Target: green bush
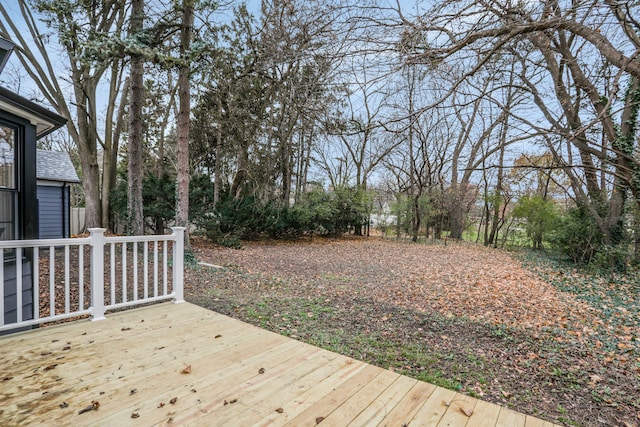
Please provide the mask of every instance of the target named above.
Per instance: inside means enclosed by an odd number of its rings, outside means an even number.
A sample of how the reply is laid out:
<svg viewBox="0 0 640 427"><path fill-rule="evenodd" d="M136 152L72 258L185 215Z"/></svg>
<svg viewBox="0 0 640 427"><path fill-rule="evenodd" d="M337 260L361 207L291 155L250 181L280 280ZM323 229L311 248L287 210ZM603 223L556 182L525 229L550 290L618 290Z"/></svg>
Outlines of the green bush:
<svg viewBox="0 0 640 427"><path fill-rule="evenodd" d="M604 245L603 237L597 225L589 213L586 207L577 207L569 210L564 216L560 217L558 225L552 238L554 246L569 257L575 263L589 264Z"/></svg>
<svg viewBox="0 0 640 427"><path fill-rule="evenodd" d="M613 273L614 272L625 272L632 259L632 253L625 244L620 244L616 246L608 245L603 244L595 254L592 260L591 265L595 270L600 272L605 271Z"/></svg>
<svg viewBox="0 0 640 427"><path fill-rule="evenodd" d="M522 218L526 220L525 224L525 228L527 235L532 241L534 249L542 249L544 240L556 227L558 223L558 216L557 209L553 201L543 199L541 196L522 196L513 211L512 216L516 218Z"/></svg>
<svg viewBox="0 0 640 427"><path fill-rule="evenodd" d="M213 213L203 216L200 224L204 229L207 237L222 244L235 247L238 239L253 239L261 235L266 235L272 238L294 238L305 234L328 235L339 235L362 226L366 218L366 199L360 191L348 188L327 192L319 187L303 195L299 203L289 208L280 207L276 201L262 201L253 196L241 198L232 198L225 194Z"/></svg>
<svg viewBox="0 0 640 427"><path fill-rule="evenodd" d="M143 178L143 212L145 220L145 229L158 233L163 233L167 223L171 222L175 217L175 180L167 174L159 177L152 173L146 172ZM121 178L114 189L110 192L110 200L112 223L112 229L115 223L127 225L127 193L128 191L126 177L121 174Z"/></svg>

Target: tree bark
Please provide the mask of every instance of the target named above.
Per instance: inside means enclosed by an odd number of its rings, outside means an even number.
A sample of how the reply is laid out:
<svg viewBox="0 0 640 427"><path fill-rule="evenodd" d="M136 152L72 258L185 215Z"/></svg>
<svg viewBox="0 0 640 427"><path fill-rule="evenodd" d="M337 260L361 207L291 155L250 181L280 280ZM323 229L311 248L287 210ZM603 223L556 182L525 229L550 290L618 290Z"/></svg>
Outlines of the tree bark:
<svg viewBox="0 0 640 427"><path fill-rule="evenodd" d="M123 130L126 110L125 107L128 103L129 93L129 79L125 79L121 94L120 103L114 120L116 125L112 132L109 132L110 136L105 135L103 166L103 180L101 192L102 214L102 225L113 231L114 225L111 220L110 192L116 187L118 153L119 151L120 140ZM106 117L112 117L109 113Z"/></svg>
<svg viewBox="0 0 640 427"><path fill-rule="evenodd" d="M143 197L142 186L144 169L142 152L143 146L143 120L142 116L144 97L144 58L138 54L132 54L130 68L130 89L128 145L127 217L128 221L127 228L130 235L144 235L143 206ZM143 29L144 19L144 0L131 0L131 17L129 33L129 38L137 38Z"/></svg>
<svg viewBox="0 0 640 427"><path fill-rule="evenodd" d="M190 182L189 167L189 150L190 110L190 84L189 80L190 70L188 58L188 53L192 36L194 15L194 0L183 0L182 21L180 37L180 57L181 61L178 80L179 110L177 121L177 186L176 209L176 225L185 227L185 249L190 251L189 226L189 186Z"/></svg>
<svg viewBox="0 0 640 427"><path fill-rule="evenodd" d="M218 92L216 97L218 112L218 122L216 130L215 162L214 167L214 188L213 203L215 208L220 200L220 192L222 184L222 175L221 168L222 158L221 160L222 152L222 122L223 118L222 111L222 102L221 98L222 94Z"/></svg>

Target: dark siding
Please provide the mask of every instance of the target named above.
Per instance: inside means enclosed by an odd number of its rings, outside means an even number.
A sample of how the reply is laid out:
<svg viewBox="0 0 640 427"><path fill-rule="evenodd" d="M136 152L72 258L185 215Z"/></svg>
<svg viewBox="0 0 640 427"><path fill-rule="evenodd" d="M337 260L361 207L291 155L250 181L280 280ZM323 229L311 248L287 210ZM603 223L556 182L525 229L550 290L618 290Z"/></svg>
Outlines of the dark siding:
<svg viewBox="0 0 640 427"><path fill-rule="evenodd" d="M39 217L39 239L60 238L64 238L67 234L68 230L65 226L65 215L63 215L63 208L65 200L64 193L65 187L60 187L38 185L37 190Z"/></svg>
<svg viewBox="0 0 640 427"><path fill-rule="evenodd" d="M19 164L18 179L18 234L17 239L36 239L38 227L37 220L36 167L36 128L29 121L4 111L0 111L0 118L9 123L17 125L17 148L16 153ZM17 301L16 294L16 282L15 278L16 270L15 260L6 260L10 255L5 251L4 278L4 283L0 283L4 287L5 323L15 322L17 316L16 305ZM23 260L23 285L21 290L23 299L23 320L33 318L32 263L28 260L32 259L32 251L27 251Z"/></svg>
<svg viewBox="0 0 640 427"><path fill-rule="evenodd" d="M5 324L15 323L17 320L17 312L16 307L17 303L16 290L17 281L16 280L16 265L15 260L5 261L4 268L4 273L5 277L4 284L4 320ZM33 318L33 297L31 263L23 257L22 274L23 272L22 292L23 314L23 320L28 320Z"/></svg>
<svg viewBox="0 0 640 427"><path fill-rule="evenodd" d="M38 235L38 224L36 174L36 127L30 124L24 127L24 148L20 164L22 179L22 184L20 189L19 204L19 210L22 217L22 239L36 239Z"/></svg>
<svg viewBox="0 0 640 427"><path fill-rule="evenodd" d="M63 195L63 199L61 217L63 223L64 231L64 238L68 238L71 236L70 227L70 187L66 186L62 188Z"/></svg>

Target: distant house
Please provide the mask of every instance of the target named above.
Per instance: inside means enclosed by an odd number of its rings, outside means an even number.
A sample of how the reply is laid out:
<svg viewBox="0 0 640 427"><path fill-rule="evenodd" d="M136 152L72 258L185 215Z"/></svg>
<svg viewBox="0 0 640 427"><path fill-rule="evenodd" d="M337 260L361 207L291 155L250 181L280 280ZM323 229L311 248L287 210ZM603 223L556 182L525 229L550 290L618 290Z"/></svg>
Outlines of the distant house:
<svg viewBox="0 0 640 427"><path fill-rule="evenodd" d="M0 86L0 241L30 239L38 239L38 196L36 166L36 140L65 125L66 119ZM20 252L10 249L1 249L0 260L3 264L3 277L0 283L3 288L2 306L5 314L5 322L10 322L16 318L17 291L16 276L21 271L22 281L22 303L24 320L33 317L33 291L32 282L33 254L29 251ZM13 48L13 43L0 38L0 72Z"/></svg>
<svg viewBox="0 0 640 427"><path fill-rule="evenodd" d="M41 150L37 150L36 156L37 164L36 170L37 182L38 217L38 235L39 239L58 238L70 238L70 184L79 183L79 179L74 166L67 152L60 152Z"/></svg>

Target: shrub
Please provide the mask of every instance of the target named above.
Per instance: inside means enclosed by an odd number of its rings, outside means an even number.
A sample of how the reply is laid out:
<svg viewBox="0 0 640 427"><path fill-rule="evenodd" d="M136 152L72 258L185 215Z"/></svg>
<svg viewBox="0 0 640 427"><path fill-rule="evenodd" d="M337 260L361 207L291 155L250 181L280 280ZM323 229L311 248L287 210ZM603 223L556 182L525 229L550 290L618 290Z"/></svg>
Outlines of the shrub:
<svg viewBox="0 0 640 427"><path fill-rule="evenodd" d="M561 217L552 240L555 247L568 256L575 263L590 263L598 252L604 245L603 236L594 220L589 213L586 207L577 207L569 210L566 215Z"/></svg>
<svg viewBox="0 0 640 427"><path fill-rule="evenodd" d="M518 202L512 213L513 217L518 218L522 218L526 219L525 228L528 237L532 240L534 249L542 249L544 240L556 227L558 223L558 217L557 210L554 203L539 196L523 196Z"/></svg>
<svg viewBox="0 0 640 427"><path fill-rule="evenodd" d="M253 196L235 199L225 195L212 214L204 216L200 224L205 230L207 237L222 244L235 246L237 239L252 239L264 234L274 238L287 238L296 237L306 234L329 235L338 235L362 226L366 218L366 199L361 192L351 189L340 189L329 193L320 188L316 188L303 195L299 203L290 208L280 207L276 201L262 201Z"/></svg>

